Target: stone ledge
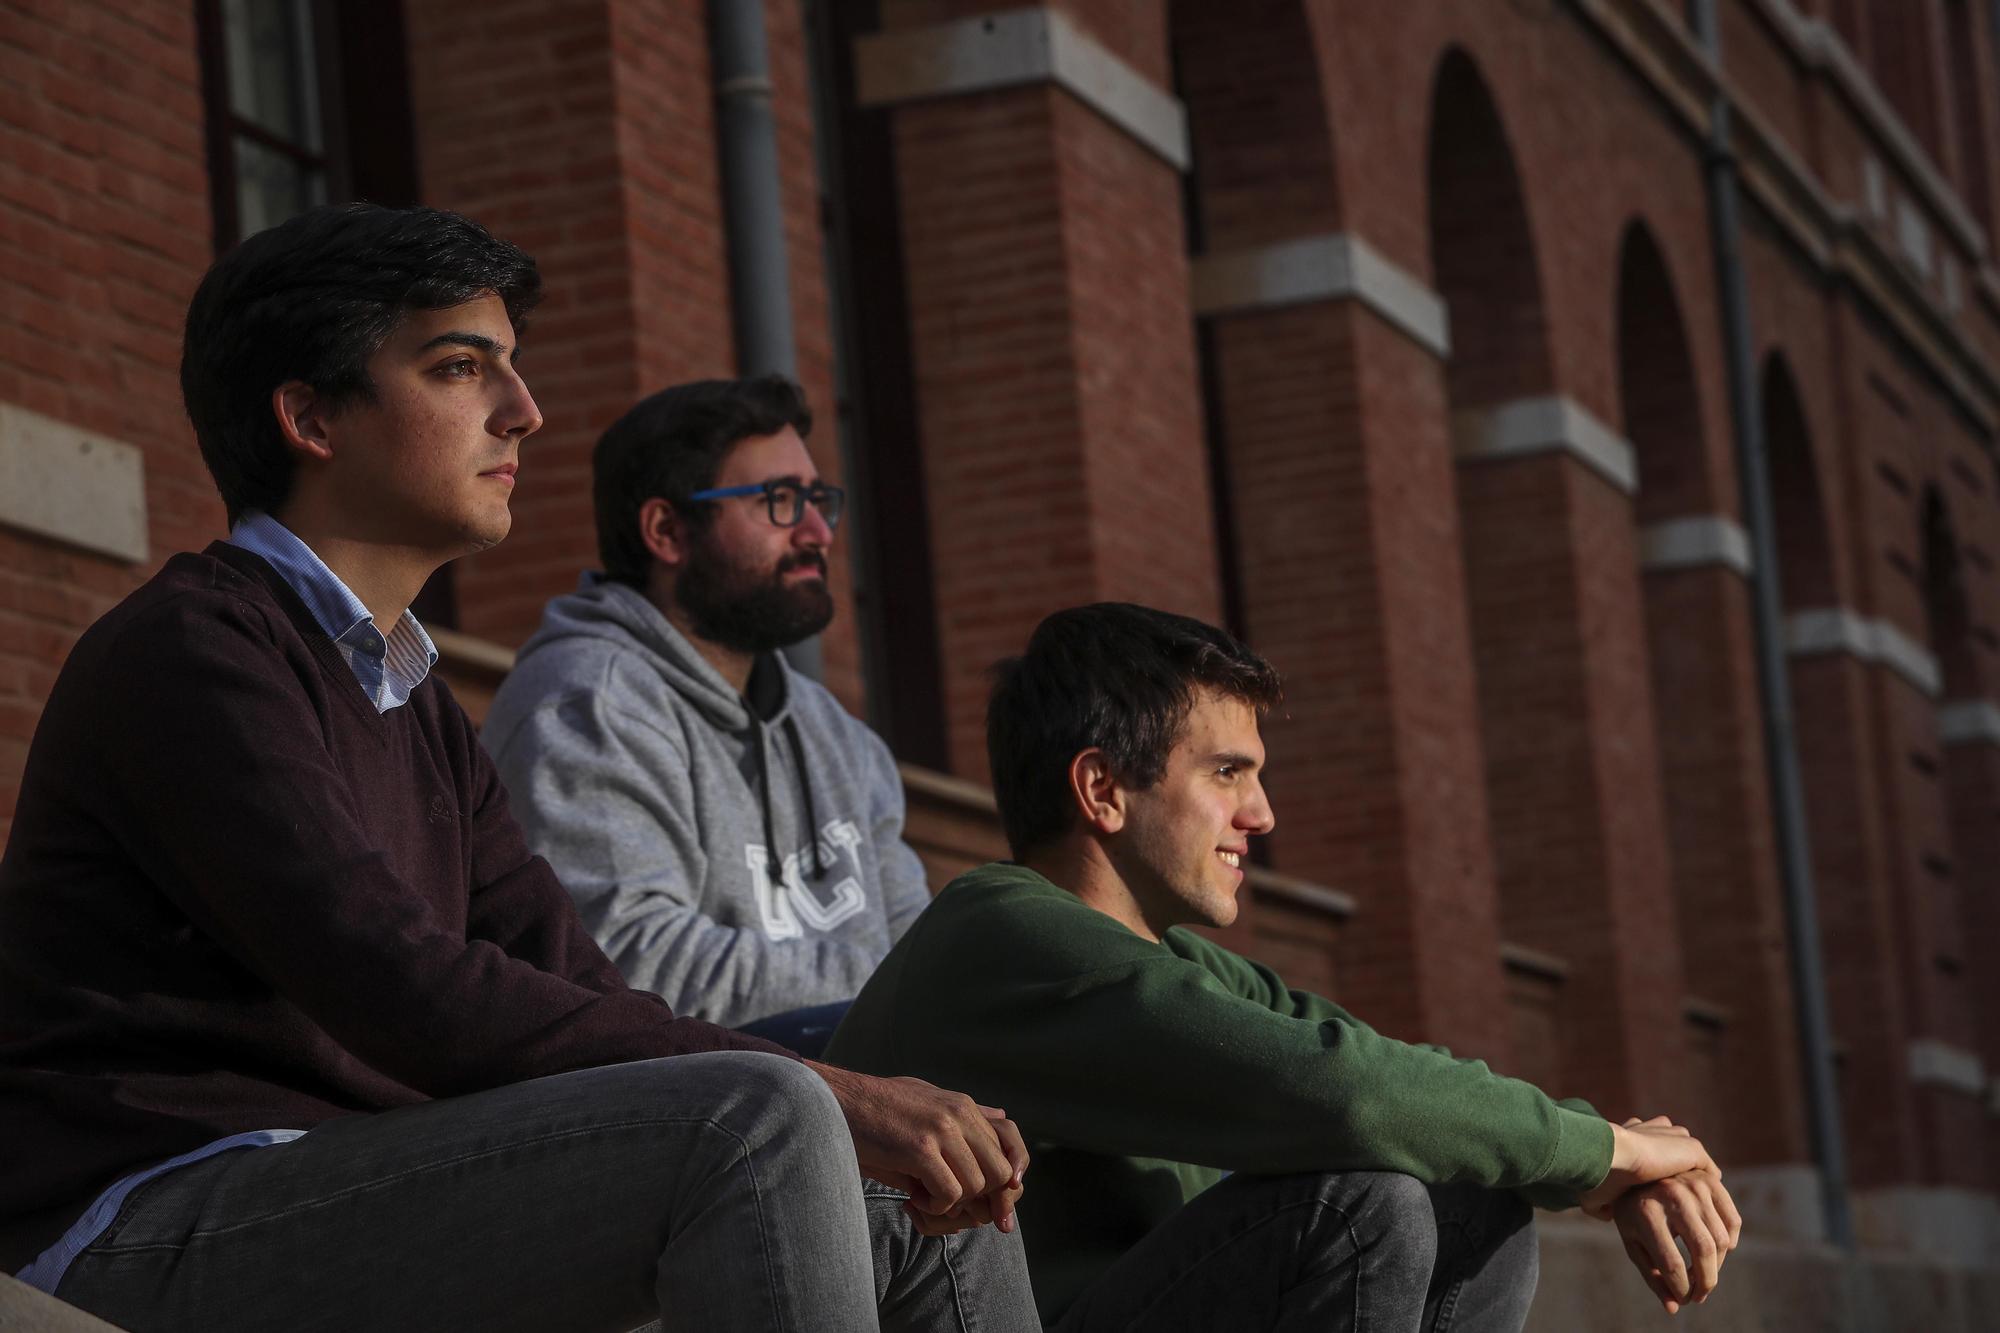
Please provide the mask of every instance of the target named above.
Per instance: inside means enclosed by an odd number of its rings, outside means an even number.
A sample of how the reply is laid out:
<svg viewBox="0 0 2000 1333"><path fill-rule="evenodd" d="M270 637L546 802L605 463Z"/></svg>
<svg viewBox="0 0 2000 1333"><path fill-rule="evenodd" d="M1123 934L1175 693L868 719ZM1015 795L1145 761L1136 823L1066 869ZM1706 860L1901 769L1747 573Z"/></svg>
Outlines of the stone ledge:
<svg viewBox="0 0 2000 1333"><path fill-rule="evenodd" d="M856 96L861 106L874 107L1044 83L1058 85L1183 173L1191 162L1185 111L1180 102L1049 6L1007 10L908 30L879 33L860 38L856 45Z"/></svg>
<svg viewBox="0 0 2000 1333"><path fill-rule="evenodd" d="M1359 237L1344 232L1301 237L1251 249L1217 252L1195 257L1191 265L1192 303L1196 315L1212 316L1327 300L1356 299L1438 358L1450 356L1448 312L1442 298L1413 275L1386 259Z"/></svg>
<svg viewBox="0 0 2000 1333"><path fill-rule="evenodd" d="M1640 533L1642 570L1657 572L1719 566L1747 578L1754 568L1749 534L1738 522L1723 514L1704 514L1681 517L1648 525Z"/></svg>
<svg viewBox="0 0 2000 1333"><path fill-rule="evenodd" d="M60 1301L5 1274L0 1274L0 1333L117 1333L116 1327Z"/></svg>
<svg viewBox="0 0 2000 1333"><path fill-rule="evenodd" d="M1983 743L2000 745L2000 706L1987 699L1965 699L1948 702L1939 709L1938 728L1941 741L1947 745Z"/></svg>
<svg viewBox="0 0 2000 1333"><path fill-rule="evenodd" d="M1552 395L1521 399L1455 414L1452 424L1454 451L1461 463L1518 458L1548 453L1567 453L1627 496L1636 494L1638 485L1636 458L1631 445L1579 403L1566 396Z"/></svg>
<svg viewBox="0 0 2000 1333"><path fill-rule="evenodd" d="M1777 1239L1747 1228L1740 1248L1728 1257L1717 1292L1705 1303L1668 1320L1626 1257L1614 1228L1572 1213L1537 1215L1541 1277L1526 1326L1530 1333L1657 1333L1682 1327L1714 1333L1980 1333L2000 1327L2000 1267L1957 1264L1940 1257L1865 1248L1856 1254L1808 1241Z"/></svg>
<svg viewBox="0 0 2000 1333"><path fill-rule="evenodd" d="M140 449L12 404L0 403L0 524L134 564L144 565L150 559L143 459Z"/></svg>
<svg viewBox="0 0 2000 1333"><path fill-rule="evenodd" d="M1895 626L1885 621L1867 618L1843 606L1799 610L1786 616L1785 626L1788 655L1795 657L1842 653L1866 662L1886 666L1926 696L1937 699L1942 689L1942 673L1935 658Z"/></svg>

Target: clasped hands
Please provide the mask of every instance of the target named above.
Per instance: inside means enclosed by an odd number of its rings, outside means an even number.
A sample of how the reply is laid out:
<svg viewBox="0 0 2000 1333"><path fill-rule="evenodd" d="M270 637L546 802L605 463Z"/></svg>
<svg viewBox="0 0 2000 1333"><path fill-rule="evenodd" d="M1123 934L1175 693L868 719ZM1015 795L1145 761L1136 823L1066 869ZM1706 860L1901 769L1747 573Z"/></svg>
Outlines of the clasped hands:
<svg viewBox="0 0 2000 1333"><path fill-rule="evenodd" d="M1670 1316L1686 1305L1703 1302L1718 1283L1721 1265L1740 1240L1742 1218L1722 1182L1720 1170L1691 1133L1662 1116L1647 1120L1633 1119L1614 1127L1613 1166L1603 1182L1578 1201L1586 1214L1615 1223L1629 1257ZM1686 1246L1685 1260L1675 1240Z"/></svg>
<svg viewBox="0 0 2000 1333"><path fill-rule="evenodd" d="M948 1091L913 1077L878 1078L808 1061L831 1088L845 1115L862 1175L910 1194L904 1210L920 1235L942 1236L991 1222L1005 1233L1014 1230L1014 1208L1023 1191L1022 1178L1030 1159L1017 1126L998 1108L982 1106L965 1094Z"/></svg>

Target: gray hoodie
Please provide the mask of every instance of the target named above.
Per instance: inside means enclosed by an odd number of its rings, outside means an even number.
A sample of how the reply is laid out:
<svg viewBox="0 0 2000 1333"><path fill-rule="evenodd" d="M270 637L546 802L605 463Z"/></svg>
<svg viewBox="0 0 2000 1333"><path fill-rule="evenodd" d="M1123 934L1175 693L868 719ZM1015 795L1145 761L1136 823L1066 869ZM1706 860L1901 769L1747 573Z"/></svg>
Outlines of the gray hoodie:
<svg viewBox="0 0 2000 1333"><path fill-rule="evenodd" d="M921 862L901 839L905 801L894 761L884 743L819 685L769 654L760 659L750 682L751 707L638 590L587 573L578 592L555 599L496 696L482 731L531 846L550 861L593 935L633 986L659 992L677 1012L731 1025L853 995L929 900Z"/></svg>

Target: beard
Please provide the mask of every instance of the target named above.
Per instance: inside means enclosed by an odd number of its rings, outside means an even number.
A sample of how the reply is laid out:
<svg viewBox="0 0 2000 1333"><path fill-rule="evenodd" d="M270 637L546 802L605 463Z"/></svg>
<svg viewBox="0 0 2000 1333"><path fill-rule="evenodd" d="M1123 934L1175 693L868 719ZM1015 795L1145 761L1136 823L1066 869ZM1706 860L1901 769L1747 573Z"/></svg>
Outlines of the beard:
<svg viewBox="0 0 2000 1333"><path fill-rule="evenodd" d="M734 563L705 534L674 584L673 598L687 615L695 635L737 653L758 654L790 646L823 630L833 617L834 605L826 580L827 565L822 554L806 550L787 555L768 573ZM787 582L785 575L799 568L817 569L820 579Z"/></svg>

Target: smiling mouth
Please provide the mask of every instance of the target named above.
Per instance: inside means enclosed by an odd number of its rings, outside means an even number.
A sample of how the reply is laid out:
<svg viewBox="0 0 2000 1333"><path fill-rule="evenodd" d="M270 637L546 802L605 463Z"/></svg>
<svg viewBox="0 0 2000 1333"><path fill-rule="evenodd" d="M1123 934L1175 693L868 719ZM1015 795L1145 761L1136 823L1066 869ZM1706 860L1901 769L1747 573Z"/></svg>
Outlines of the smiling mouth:
<svg viewBox="0 0 2000 1333"><path fill-rule="evenodd" d="M1241 854L1233 851L1218 849L1218 855L1224 863L1232 868L1240 869L1241 861Z"/></svg>

